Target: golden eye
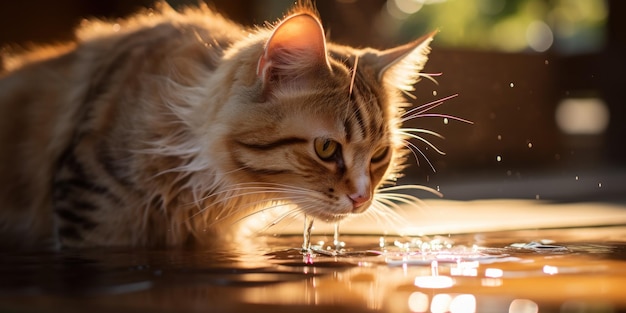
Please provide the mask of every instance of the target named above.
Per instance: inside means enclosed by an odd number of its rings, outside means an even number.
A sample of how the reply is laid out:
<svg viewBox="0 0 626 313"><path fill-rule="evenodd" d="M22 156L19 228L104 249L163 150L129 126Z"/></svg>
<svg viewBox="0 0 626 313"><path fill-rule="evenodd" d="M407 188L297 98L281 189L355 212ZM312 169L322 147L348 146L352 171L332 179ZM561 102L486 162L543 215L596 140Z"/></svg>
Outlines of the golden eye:
<svg viewBox="0 0 626 313"><path fill-rule="evenodd" d="M314 139L314 145L315 151L319 158L324 161L330 161L336 154L339 147L339 143L331 139L319 138Z"/></svg>
<svg viewBox="0 0 626 313"><path fill-rule="evenodd" d="M387 155L389 150L389 147L381 147L375 151L372 157L371 162L379 162L386 158Z"/></svg>

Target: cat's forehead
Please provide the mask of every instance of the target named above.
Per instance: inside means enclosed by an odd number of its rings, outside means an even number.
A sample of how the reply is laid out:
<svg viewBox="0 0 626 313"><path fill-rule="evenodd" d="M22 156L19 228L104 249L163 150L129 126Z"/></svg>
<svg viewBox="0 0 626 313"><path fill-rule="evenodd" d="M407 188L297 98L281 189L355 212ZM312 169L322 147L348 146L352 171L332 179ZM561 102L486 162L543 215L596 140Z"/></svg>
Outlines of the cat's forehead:
<svg viewBox="0 0 626 313"><path fill-rule="evenodd" d="M388 130L389 116L388 112L389 106L385 92L381 85L365 66L357 67L358 61L356 58L352 61L349 79L348 97L344 100L342 113L339 121L343 126L347 140L378 140L386 136Z"/></svg>
<svg viewBox="0 0 626 313"><path fill-rule="evenodd" d="M291 110L291 119L286 127L301 133L305 133L314 138L319 137L328 137L344 143L354 143L363 142L375 144L389 137L389 122L386 117L376 96L363 90L363 87L356 87L350 95L348 92L332 95L319 93L308 97L300 103L304 106L299 109Z"/></svg>

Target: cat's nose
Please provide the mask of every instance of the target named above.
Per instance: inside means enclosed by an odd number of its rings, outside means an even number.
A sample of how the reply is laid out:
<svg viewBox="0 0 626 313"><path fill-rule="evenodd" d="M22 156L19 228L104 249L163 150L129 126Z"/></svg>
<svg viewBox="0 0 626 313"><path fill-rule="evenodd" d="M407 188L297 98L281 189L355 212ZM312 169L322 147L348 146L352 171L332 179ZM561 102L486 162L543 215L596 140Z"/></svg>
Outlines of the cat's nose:
<svg viewBox="0 0 626 313"><path fill-rule="evenodd" d="M353 206L353 211L357 212L361 211L358 209L362 209L361 207L371 199L371 195L368 193L357 193L353 194L349 194L348 196L352 202Z"/></svg>

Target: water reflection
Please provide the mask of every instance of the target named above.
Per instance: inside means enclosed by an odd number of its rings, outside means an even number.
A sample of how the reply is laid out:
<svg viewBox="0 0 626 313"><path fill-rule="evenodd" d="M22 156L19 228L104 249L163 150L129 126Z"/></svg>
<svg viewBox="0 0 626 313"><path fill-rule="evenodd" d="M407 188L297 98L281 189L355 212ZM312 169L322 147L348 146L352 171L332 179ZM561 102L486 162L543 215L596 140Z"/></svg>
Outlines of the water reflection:
<svg viewBox="0 0 626 313"><path fill-rule="evenodd" d="M510 304L508 312L511 313L537 313L539 310L537 303L531 300L523 299L515 299Z"/></svg>
<svg viewBox="0 0 626 313"><path fill-rule="evenodd" d="M509 232L452 236L426 243L425 239L366 236L344 236L346 252L337 255L311 254L306 263L300 250L301 236L268 238L268 244L277 250L222 251L166 250L161 251L87 250L42 254L3 254L0 260L0 311L49 312L51 308L73 311L155 311L166 312L203 311L240 312L245 311L268 312L286 311L327 312L508 312L515 313L546 312L617 311L626 307L623 291L626 280L626 258L618 251L626 251L624 243L603 241L598 233L625 238L626 226L607 228L594 228L585 241L569 242L562 240L586 232L581 229L523 232ZM550 249L521 241L528 237L550 239L538 245L550 245Z"/></svg>

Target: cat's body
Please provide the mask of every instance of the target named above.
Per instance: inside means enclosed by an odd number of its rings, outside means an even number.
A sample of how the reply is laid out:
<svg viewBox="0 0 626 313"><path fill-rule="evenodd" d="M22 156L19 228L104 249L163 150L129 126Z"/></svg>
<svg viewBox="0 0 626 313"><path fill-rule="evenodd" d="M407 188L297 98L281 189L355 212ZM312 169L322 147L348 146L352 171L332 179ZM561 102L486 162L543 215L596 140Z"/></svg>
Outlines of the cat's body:
<svg viewBox="0 0 626 313"><path fill-rule="evenodd" d="M34 246L60 243L65 246L129 246L181 245L190 243L211 244L242 232L242 217L283 203L322 220L336 220L365 210L372 202L375 188L398 172L404 155L402 139L398 131L402 102L399 90L408 89L419 77L431 35L412 44L389 51L359 50L326 43L321 25L313 12L302 5L274 29L245 29L206 9L178 13L162 4L157 11L146 11L122 23L89 22L79 30L77 44L47 52L42 51L5 60L8 69L0 78L0 246Z"/></svg>

